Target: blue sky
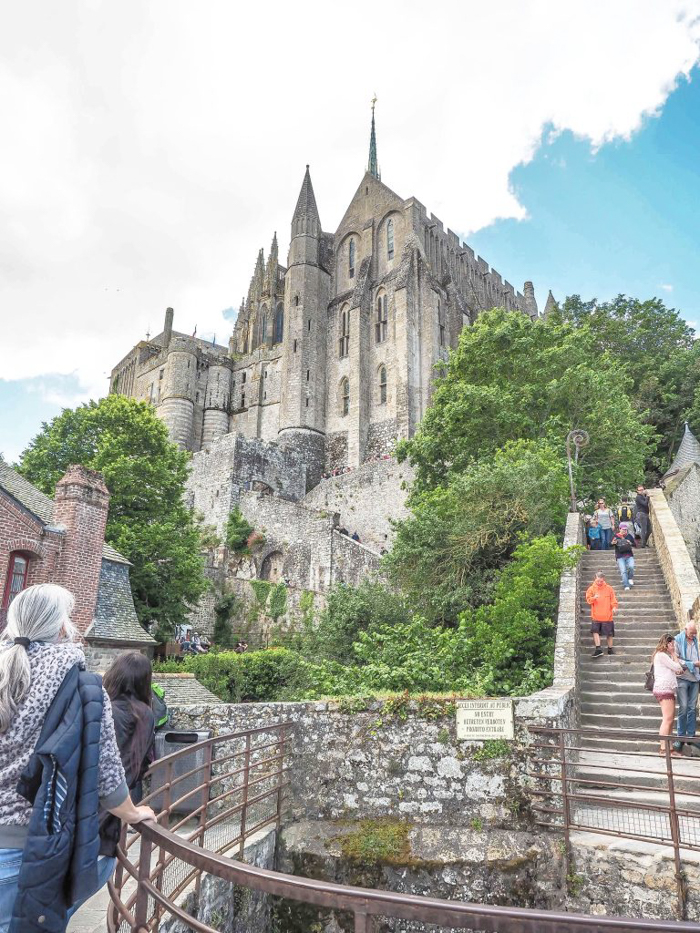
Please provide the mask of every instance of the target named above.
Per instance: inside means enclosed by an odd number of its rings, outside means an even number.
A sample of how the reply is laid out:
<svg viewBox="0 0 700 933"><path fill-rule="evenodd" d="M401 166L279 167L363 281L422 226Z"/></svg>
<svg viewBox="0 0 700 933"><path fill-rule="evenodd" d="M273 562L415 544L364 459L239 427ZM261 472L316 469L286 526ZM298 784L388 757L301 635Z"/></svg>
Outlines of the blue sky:
<svg viewBox="0 0 700 933"><path fill-rule="evenodd" d="M371 99L376 91L379 158L383 180L402 197L415 196L517 288L532 278L541 308L548 292L606 299L622 291L635 296L659 295L693 321L700 319L697 273L700 136L700 0L591 0L579 7L543 0L502 0L493 4L448 0L430 7L408 0L397 18L394 5L355 0L352 17L320 0L238 6L218 0L194 8L189 0L171 0L166 4L52 3L46 0L14 4L0 32L0 124L5 130L0 158L0 450L14 461L45 420L107 390L109 371L147 331L159 333L166 306L175 307L175 329L226 340L261 246L266 253L276 230L283 262L289 242L290 219L308 162L324 229L334 231L361 179L367 159ZM399 69L394 50L439 51L434 68ZM314 82L289 51L297 46L313 50ZM262 68L259 36L266 35Z"/></svg>
<svg viewBox="0 0 700 933"><path fill-rule="evenodd" d="M609 143L592 153L590 144L567 131L542 146L533 161L512 171L511 183L528 215L525 220L501 220L470 236L468 243L514 284L531 278L535 283L541 311L549 287L557 299L573 293L587 298L609 299L622 292L640 298L658 296L700 331L700 277L698 262L700 247L700 75L696 68L689 83L684 81L667 101L660 116L646 119L643 128L629 140Z"/></svg>

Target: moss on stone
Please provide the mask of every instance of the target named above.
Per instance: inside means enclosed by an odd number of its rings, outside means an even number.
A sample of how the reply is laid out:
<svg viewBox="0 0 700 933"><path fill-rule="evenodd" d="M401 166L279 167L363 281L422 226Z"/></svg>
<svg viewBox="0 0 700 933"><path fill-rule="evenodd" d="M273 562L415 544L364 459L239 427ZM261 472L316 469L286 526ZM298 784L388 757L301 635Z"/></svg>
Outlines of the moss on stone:
<svg viewBox="0 0 700 933"><path fill-rule="evenodd" d="M339 842L344 857L358 865L368 867L385 864L396 866L408 865L411 861L411 847L409 837L412 826L404 821L386 818L377 820L362 820L355 823L350 831L337 837L335 841Z"/></svg>

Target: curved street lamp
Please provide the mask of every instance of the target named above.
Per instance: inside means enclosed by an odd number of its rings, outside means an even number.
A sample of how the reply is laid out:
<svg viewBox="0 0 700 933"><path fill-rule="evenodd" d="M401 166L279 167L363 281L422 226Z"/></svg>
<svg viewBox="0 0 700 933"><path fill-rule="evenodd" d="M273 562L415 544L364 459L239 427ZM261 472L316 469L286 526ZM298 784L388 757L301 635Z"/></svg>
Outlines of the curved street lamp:
<svg viewBox="0 0 700 933"><path fill-rule="evenodd" d="M575 448L574 460L578 463L579 450L583 447L587 446L590 440L589 434L585 430L579 429L574 429L568 433L566 440L566 444L568 467L570 483L571 504L570 511L577 512L577 507L573 475L571 445L573 444Z"/></svg>

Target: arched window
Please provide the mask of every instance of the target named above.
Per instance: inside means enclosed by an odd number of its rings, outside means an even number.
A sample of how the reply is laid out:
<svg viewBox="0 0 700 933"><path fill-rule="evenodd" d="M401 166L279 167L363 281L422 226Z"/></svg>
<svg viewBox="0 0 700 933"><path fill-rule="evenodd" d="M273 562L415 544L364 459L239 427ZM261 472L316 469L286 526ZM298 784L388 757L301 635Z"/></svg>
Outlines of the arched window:
<svg viewBox="0 0 700 933"><path fill-rule="evenodd" d="M277 305L275 317L274 336L273 343L277 344L282 342L283 338L284 318L284 312L282 303Z"/></svg>
<svg viewBox="0 0 700 933"><path fill-rule="evenodd" d="M345 377L341 382L341 412L343 416L348 415L349 411L350 390L349 385L349 380Z"/></svg>
<svg viewBox="0 0 700 933"><path fill-rule="evenodd" d="M387 401L387 378L386 367L382 365L379 371L379 398L380 404L385 404Z"/></svg>
<svg viewBox="0 0 700 933"><path fill-rule="evenodd" d="M376 343L380 343L386 340L388 328L388 319L387 294L377 296L375 331L375 337Z"/></svg>
<svg viewBox="0 0 700 933"><path fill-rule="evenodd" d="M12 552L10 555L7 578L3 600L2 608L6 609L17 594L26 587L29 564L29 560L28 556L20 552Z"/></svg>
<svg viewBox="0 0 700 933"><path fill-rule="evenodd" d="M258 325L258 345L262 345L265 344L267 336L267 306L262 307Z"/></svg>
<svg viewBox="0 0 700 933"><path fill-rule="evenodd" d="M350 310L346 306L341 311L339 322L339 357L342 358L348 356L349 352L350 318Z"/></svg>
<svg viewBox="0 0 700 933"><path fill-rule="evenodd" d="M387 229L386 233L387 237L387 259L391 261L394 257L394 224L392 219L389 219L387 223Z"/></svg>
<svg viewBox="0 0 700 933"><path fill-rule="evenodd" d="M355 239L351 237L349 241L348 252L348 272L349 278L353 278L355 274L356 252L356 248Z"/></svg>

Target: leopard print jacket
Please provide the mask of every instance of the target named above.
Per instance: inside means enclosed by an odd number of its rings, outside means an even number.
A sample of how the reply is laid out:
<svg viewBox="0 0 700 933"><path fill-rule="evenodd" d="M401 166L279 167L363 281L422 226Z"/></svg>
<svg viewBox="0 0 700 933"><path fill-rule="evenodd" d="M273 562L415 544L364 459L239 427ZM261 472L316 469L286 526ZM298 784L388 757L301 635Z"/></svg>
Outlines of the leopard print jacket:
<svg viewBox="0 0 700 933"><path fill-rule="evenodd" d="M45 716L67 672L76 664L85 670L85 657L81 648L74 644L32 643L27 650L31 669L31 682L29 692L19 705L10 728L0 736L0 837L4 827L26 826L30 821L31 805L16 792L17 783L33 752L40 735ZM104 703L101 724L98 790L101 800L109 799L109 806L118 805L127 794L115 794L123 783L126 791L123 767L116 739L109 697L103 689ZM0 653L12 647L8 642L0 643Z"/></svg>

